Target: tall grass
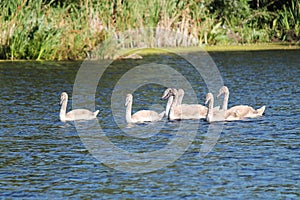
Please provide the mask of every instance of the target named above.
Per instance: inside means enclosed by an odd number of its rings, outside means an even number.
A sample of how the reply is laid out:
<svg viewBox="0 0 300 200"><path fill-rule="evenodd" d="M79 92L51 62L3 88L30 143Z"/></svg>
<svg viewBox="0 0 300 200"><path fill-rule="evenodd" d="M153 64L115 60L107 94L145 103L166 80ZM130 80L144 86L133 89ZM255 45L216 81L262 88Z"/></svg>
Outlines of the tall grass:
<svg viewBox="0 0 300 200"><path fill-rule="evenodd" d="M91 29L89 24L93 23L89 11L79 10L76 6L72 4L54 8L51 6L51 2L43 5L42 0L18 0L16 1L5 1L1 2L1 7L4 12L0 15L1 31L1 47L0 54L1 58L12 59L33 59L54 60L81 59L85 58L88 51L96 45L101 42L104 35L101 30L95 31L96 27Z"/></svg>
<svg viewBox="0 0 300 200"><path fill-rule="evenodd" d="M277 30L279 30L279 33L283 40L292 40L295 38L299 38L300 36L300 0L294 0L289 3L291 4L288 8L285 4L283 8L283 9L279 14L278 21L279 21Z"/></svg>
<svg viewBox="0 0 300 200"><path fill-rule="evenodd" d="M167 0L151 0L151 6L148 0L132 0L128 1L120 0L69 0L64 3L57 4L55 0L16 0L12 1L1 1L0 26L0 59L68 60L81 59L92 56L91 52L108 37L116 37L123 41L123 47L134 47L146 45L151 46L180 46L222 44L267 42L271 41L274 37L280 40L295 40L300 37L300 0L292 0L290 4L284 4L283 8L278 12L269 11L267 6L263 7L264 1L258 1L257 9L252 8L248 0L222 1L216 1L223 6L213 7L215 0L197 1ZM147 41L135 40L142 34L148 35ZM141 30L131 32L129 30Z"/></svg>

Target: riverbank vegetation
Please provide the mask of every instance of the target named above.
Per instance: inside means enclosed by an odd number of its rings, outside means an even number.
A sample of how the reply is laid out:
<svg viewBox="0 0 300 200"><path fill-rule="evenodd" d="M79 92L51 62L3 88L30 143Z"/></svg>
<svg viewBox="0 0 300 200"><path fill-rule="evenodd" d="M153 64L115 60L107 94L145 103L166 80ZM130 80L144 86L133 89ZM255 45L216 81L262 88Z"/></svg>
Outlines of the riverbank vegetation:
<svg viewBox="0 0 300 200"><path fill-rule="evenodd" d="M193 1L173 0L132 0L128 1L122 0L13 0L13 1L0 1L1 10L0 17L0 59L61 60L73 60L86 58L102 42L111 36L120 37L120 33L130 30L147 28L151 27L156 29L173 31L183 35L197 39L197 43L192 45L227 45L287 42L298 45L300 40L300 0L283 1L279 0L197 0ZM178 46L182 43L175 42Z"/></svg>

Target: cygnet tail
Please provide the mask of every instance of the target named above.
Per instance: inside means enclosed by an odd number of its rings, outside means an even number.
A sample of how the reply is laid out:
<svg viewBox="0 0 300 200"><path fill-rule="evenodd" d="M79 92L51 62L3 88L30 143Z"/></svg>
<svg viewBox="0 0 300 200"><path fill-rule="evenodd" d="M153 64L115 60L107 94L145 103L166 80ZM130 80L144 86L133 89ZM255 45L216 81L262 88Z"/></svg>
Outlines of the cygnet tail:
<svg viewBox="0 0 300 200"><path fill-rule="evenodd" d="M94 113L95 118L97 115L98 115L99 111L100 110L96 110Z"/></svg>
<svg viewBox="0 0 300 200"><path fill-rule="evenodd" d="M159 114L160 118L160 120L163 118L166 112L164 111Z"/></svg>
<svg viewBox="0 0 300 200"><path fill-rule="evenodd" d="M263 115L263 114L265 110L265 106L262 106L262 107L256 110L259 115Z"/></svg>

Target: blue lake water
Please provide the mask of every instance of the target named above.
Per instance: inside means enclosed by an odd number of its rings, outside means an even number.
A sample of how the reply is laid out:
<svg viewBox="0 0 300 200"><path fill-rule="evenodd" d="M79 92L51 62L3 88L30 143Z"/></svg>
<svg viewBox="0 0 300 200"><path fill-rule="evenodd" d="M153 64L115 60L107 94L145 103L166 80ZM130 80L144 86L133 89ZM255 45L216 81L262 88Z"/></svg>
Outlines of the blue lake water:
<svg viewBox="0 0 300 200"><path fill-rule="evenodd" d="M300 199L300 61L300 50L288 51L214 52L210 54L219 70L225 84L230 90L229 106L245 104L258 108L266 104L265 114L259 118L223 123L220 135L215 135L213 148L204 156L200 154L204 142L209 142L207 133L210 128L218 127L218 124L210 125L203 120L186 120L171 122L164 120L160 122L127 127L124 114L120 112L113 113L112 106L125 110L124 101L111 102L113 89L124 74L137 65L154 62L172 66L187 78L192 86L199 84L203 87L195 90L200 104L204 103L205 95L208 91L202 79L190 68L188 63L173 55L150 55L141 60L120 60L113 63L107 70L98 85L95 96L95 108L100 110L97 120L86 122L59 122L60 92L66 91L69 95L68 111L71 107L73 86L81 62L0 62L0 108L1 145L0 164L0 198L36 198L117 199L181 198L194 199ZM141 87L134 92L134 111L146 108L161 110L167 103L160 99L165 87L153 83ZM121 155L117 155L114 149L97 142L104 134L114 146L126 151L143 155L163 148L176 138L178 146L165 152L160 161L155 157L149 157L141 162L136 156L133 162L129 162ZM144 173L139 173L141 169L172 157L185 143L180 141L189 141L185 151L166 166L157 165L157 169ZM145 128L150 132L146 138L135 137L134 133L144 132ZM100 156L111 156L111 161L107 158L101 161L93 152L99 152ZM87 127L92 127L85 136L77 132ZM174 134L181 126L185 127L182 134ZM98 123L102 128L102 134L95 130ZM138 170L134 173L122 169ZM194 136L192 127L197 127ZM91 142L92 146L87 146L87 142ZM119 165L125 166L120 170Z"/></svg>

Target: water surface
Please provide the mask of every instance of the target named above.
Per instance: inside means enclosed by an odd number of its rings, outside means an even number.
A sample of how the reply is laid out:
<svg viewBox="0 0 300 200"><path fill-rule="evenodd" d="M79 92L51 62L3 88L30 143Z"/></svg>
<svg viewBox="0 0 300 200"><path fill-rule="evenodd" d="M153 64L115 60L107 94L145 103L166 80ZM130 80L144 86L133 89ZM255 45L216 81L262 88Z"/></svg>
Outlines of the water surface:
<svg viewBox="0 0 300 200"><path fill-rule="evenodd" d="M77 132L73 122L63 123L59 121L59 97L62 90L70 94L68 109L71 109L73 83L81 62L0 62L0 75L1 91L0 95L1 117L0 193L1 197L26 198L96 198L100 199L133 198L157 198L220 199L224 198L237 199L260 199L264 198L287 199L298 199L300 195L300 130L299 126L300 112L299 100L300 90L300 51L254 51L250 52L220 52L211 54L223 78L224 82L230 89L229 107L241 104L247 104L257 108L266 104L265 116L255 119L225 123L218 141L210 153L203 158L198 155L206 135L209 124L202 120L189 120L182 122L158 122L157 128L163 126L160 131L153 126L153 137L138 138L127 135L122 129L126 129L125 117L120 114L116 118L123 120L120 128L112 116L110 95L119 78L134 66L147 62L169 64L188 77L190 83L204 85L196 91L200 103L204 103L205 95L208 91L201 77L195 76L192 69L184 62L173 55L150 55L141 60L116 61L109 69L101 81L97 90L95 108L100 110L98 120L106 136L117 146L127 151L136 152L150 152L162 148L175 137L174 133L178 128L180 123L185 123L189 126L198 125L197 134L189 147L181 157L166 167L147 173L138 174L115 170L100 162L87 150ZM142 87L134 93L134 111L157 105L154 109L160 109L167 103L159 98L165 88L156 83ZM124 102L120 102L120 107L124 107L125 97ZM139 126L129 129L134 131Z"/></svg>

